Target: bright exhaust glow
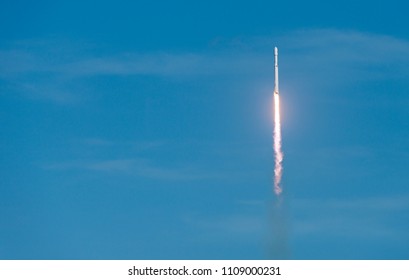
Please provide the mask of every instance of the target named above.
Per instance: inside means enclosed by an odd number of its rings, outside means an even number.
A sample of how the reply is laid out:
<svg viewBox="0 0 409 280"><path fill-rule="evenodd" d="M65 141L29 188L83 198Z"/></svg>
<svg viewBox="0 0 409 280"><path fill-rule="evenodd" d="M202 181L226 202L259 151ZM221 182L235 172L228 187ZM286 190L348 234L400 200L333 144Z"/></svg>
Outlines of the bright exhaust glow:
<svg viewBox="0 0 409 280"><path fill-rule="evenodd" d="M273 134L274 142L275 165L274 170L274 192L279 196L282 192L281 181L283 169L282 167L283 155L281 148L281 133L280 110L280 98L279 94L274 93L274 136Z"/></svg>

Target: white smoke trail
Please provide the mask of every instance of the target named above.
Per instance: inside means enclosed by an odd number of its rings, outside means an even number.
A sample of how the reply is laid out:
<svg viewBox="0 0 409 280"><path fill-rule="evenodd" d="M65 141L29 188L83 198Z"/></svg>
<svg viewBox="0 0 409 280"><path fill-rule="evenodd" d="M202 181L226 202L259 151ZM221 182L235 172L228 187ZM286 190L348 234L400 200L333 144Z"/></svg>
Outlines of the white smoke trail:
<svg viewBox="0 0 409 280"><path fill-rule="evenodd" d="M282 167L283 155L281 148L281 133L280 110L280 105L279 94L275 93L274 94L274 136L273 134L274 142L275 165L274 172L274 191L278 197L282 192L281 181L283 169Z"/></svg>

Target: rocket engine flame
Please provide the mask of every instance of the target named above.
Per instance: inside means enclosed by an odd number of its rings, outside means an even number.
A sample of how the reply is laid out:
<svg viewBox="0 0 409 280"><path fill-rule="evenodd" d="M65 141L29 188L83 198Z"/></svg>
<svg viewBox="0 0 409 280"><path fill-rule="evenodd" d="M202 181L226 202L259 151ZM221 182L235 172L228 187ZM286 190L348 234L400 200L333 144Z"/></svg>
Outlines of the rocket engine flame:
<svg viewBox="0 0 409 280"><path fill-rule="evenodd" d="M275 162L274 173L274 190L277 196L278 196L282 193L281 182L283 167L282 169L283 154L281 148L281 133L280 110L279 88L278 71L278 49L276 46L274 49L274 72L275 76L274 81L274 94L273 92L274 100L274 135L273 133L274 145Z"/></svg>
<svg viewBox="0 0 409 280"><path fill-rule="evenodd" d="M274 136L273 134L274 144L275 163L274 172L274 192L279 196L282 192L281 181L283 169L282 167L283 155L281 148L281 133L280 110L280 103L279 94L274 93Z"/></svg>

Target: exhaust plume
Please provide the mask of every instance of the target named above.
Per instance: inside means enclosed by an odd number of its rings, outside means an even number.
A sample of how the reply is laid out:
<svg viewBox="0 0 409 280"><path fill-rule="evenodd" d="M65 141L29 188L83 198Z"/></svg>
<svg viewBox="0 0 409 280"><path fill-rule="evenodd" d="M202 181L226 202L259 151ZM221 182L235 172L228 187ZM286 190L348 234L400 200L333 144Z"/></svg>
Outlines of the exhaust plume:
<svg viewBox="0 0 409 280"><path fill-rule="evenodd" d="M274 153L275 157L274 178L274 192L279 196L282 192L281 181L283 169L282 167L283 155L281 148L281 133L280 110L280 103L279 94L274 94L274 133L273 137L274 141Z"/></svg>
<svg viewBox="0 0 409 280"><path fill-rule="evenodd" d="M281 133L280 110L279 88L278 71L278 49L276 46L274 49L274 75L275 73L274 84L274 132L273 136L274 142L275 168L274 166L274 191L278 197L282 192L281 182L282 174L282 168L283 154L281 150Z"/></svg>

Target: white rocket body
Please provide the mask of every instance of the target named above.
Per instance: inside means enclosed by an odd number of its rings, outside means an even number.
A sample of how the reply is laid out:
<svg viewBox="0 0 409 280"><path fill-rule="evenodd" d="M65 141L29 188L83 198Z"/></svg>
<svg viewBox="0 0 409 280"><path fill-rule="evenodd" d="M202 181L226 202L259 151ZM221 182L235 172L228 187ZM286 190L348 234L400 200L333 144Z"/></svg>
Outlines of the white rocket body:
<svg viewBox="0 0 409 280"><path fill-rule="evenodd" d="M279 94L279 89L278 72L278 49L276 46L274 49L274 71L275 75L274 84L274 94Z"/></svg>

